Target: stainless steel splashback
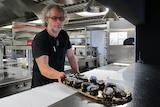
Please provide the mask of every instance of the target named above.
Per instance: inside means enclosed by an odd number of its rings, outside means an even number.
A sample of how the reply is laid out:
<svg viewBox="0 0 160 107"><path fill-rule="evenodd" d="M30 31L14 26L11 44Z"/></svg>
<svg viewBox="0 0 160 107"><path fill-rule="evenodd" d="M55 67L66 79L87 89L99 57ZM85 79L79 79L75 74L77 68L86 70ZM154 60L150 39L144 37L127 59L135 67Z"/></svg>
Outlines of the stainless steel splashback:
<svg viewBox="0 0 160 107"><path fill-rule="evenodd" d="M109 54L108 52L109 56L108 59L108 63L116 63L114 62L119 63L133 63L134 61L134 44L133 46L131 45L124 45L126 46L122 45L113 45L109 46Z"/></svg>

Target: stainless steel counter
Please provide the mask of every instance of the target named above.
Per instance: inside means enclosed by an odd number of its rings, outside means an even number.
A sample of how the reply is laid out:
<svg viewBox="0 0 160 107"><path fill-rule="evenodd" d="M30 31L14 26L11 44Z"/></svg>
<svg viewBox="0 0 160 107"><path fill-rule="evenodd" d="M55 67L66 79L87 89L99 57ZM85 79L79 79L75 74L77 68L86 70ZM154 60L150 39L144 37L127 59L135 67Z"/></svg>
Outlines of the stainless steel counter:
<svg viewBox="0 0 160 107"><path fill-rule="evenodd" d="M0 69L0 98L14 94L24 91L29 90L31 87L32 73L26 68L18 67L10 66L6 66ZM70 73L71 71L71 67L67 65L65 65L65 69L64 67L66 73ZM10 62L9 63L13 63L11 62ZM12 65L14 64L10 64Z"/></svg>
<svg viewBox="0 0 160 107"><path fill-rule="evenodd" d="M29 107L45 107L57 102L58 101L59 101L72 95L76 93L77 92L73 90L65 86L65 87L62 85L58 83L52 83L54 84L50 84L43 86L39 87L26 91L21 92L7 97L2 97L4 98L0 99L0 105L5 104L3 105L10 106L12 105L12 107L18 103L19 103L20 107L24 107L23 106L22 104L26 104L25 105L27 107L26 105ZM84 74L89 75L87 76L92 75L94 75L95 74L97 77L100 78L102 75L106 74L107 73L104 69L103 71L103 66L100 71L102 71L104 74L100 75L99 74L100 77L97 76L99 75L96 74L95 73L98 73L99 71L98 69L94 69L87 72L84 72ZM11 103L3 104L6 102L10 102ZM43 104L39 104L39 102L43 102ZM36 99L37 99L37 101L31 102ZM108 72L110 71L108 68ZM53 89L55 90L57 91L53 91ZM119 70L122 69L121 67ZM30 104L33 104L31 105L27 105ZM106 79L105 77L104 79ZM16 107L18 107L17 105Z"/></svg>
<svg viewBox="0 0 160 107"><path fill-rule="evenodd" d="M8 67L4 67L0 69L0 98L10 95L20 92L30 89L31 85L31 74L28 70L17 67L16 67L6 66Z"/></svg>
<svg viewBox="0 0 160 107"><path fill-rule="evenodd" d="M104 80L113 82L119 85L124 86L125 89L129 90L132 94L133 100L130 102L126 104L118 106L116 107L159 107L160 105L160 87L159 83L160 79L159 80L160 74L160 66L158 65L153 65L136 63L129 66L120 66L110 65L103 67L102 67L85 72L84 73L86 76L95 75L99 78L103 79ZM106 107L106 105L100 104L87 98L73 90L61 84L57 83L54 83L39 87L23 92L7 97L0 99L0 105L4 107L11 107L9 106L16 107L67 107Z"/></svg>
<svg viewBox="0 0 160 107"><path fill-rule="evenodd" d="M116 71L109 69L113 72L110 72L106 71L106 76L104 76L104 72L102 78L106 78L108 75L107 80L123 86L124 86L124 88L129 90L132 94L132 101L128 103L123 105L115 106L113 107L160 107L160 96L159 98L160 92L160 84L159 86L160 78L160 66L158 65L143 64L139 63L135 63L130 66L129 67L120 69ZM105 106L107 105L100 104L95 101L78 93L76 93L72 95L53 104L47 107L112 107L110 106ZM106 68L108 69L106 65L105 67L101 68L103 69ZM112 65L111 69L113 67Z"/></svg>

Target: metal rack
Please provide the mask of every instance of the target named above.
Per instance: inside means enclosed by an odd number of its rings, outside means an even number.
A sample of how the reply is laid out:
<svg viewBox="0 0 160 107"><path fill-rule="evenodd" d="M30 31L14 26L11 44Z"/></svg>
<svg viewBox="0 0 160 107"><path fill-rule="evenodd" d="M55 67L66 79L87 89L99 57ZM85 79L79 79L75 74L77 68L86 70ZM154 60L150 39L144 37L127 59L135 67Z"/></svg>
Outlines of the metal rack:
<svg viewBox="0 0 160 107"><path fill-rule="evenodd" d="M27 52L26 56L28 64L28 70L31 75L32 71L32 67L33 63L32 58L33 60L32 53L31 46L6 46L6 50L9 50L7 49L12 50L27 50L28 54Z"/></svg>
<svg viewBox="0 0 160 107"><path fill-rule="evenodd" d="M37 26L33 24L20 23L16 22L18 23L13 23L12 31L13 41L13 45L31 45L31 43L30 43L32 39L33 39L37 32L39 32L45 29L44 28L43 26Z"/></svg>
<svg viewBox="0 0 160 107"><path fill-rule="evenodd" d="M13 40L12 41L12 45L8 46L6 46L6 50L15 51L24 51L26 56L25 56L27 61L26 61L28 64L27 68L30 73L31 73L32 69L32 63L33 65L32 56L31 47L32 41L37 32L39 32L43 30L44 30L44 26L37 26L33 24L24 23L20 22L13 22L12 32L12 36ZM18 59L17 60L18 62Z"/></svg>
<svg viewBox="0 0 160 107"><path fill-rule="evenodd" d="M71 40L80 39L82 40L81 43L75 44L75 42L73 46L72 44L72 49L73 49L75 54L80 68L83 68L81 69L85 68L85 70L91 68L98 67L98 57L96 56L97 48L98 47L93 47L91 43L92 43L92 39L90 34L89 36L87 33L87 28L73 28L75 29L71 28L73 29L66 29L67 32L70 37Z"/></svg>
<svg viewBox="0 0 160 107"><path fill-rule="evenodd" d="M76 51L76 49L76 48L80 47L84 48L83 52L80 53L82 54L76 54L76 52L74 53L79 56L83 56L85 59L87 55L87 50L86 52L87 48L86 45L87 47L87 33L86 28L76 28L74 29L66 29L67 32L70 37L70 39L81 39L82 41L80 42L82 43L77 46L76 45L76 43L74 47L73 45L73 50Z"/></svg>

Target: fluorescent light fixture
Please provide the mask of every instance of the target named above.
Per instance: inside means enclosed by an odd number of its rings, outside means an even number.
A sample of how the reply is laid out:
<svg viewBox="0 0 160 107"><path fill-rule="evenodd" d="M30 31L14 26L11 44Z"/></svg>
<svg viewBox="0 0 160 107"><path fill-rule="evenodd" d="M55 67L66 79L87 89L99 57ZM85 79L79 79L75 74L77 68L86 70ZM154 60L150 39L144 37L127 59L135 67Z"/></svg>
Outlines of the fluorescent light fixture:
<svg viewBox="0 0 160 107"><path fill-rule="evenodd" d="M42 24L44 22L41 20L33 20L35 21L30 21L27 23L38 24ZM12 26L14 25L8 25L4 26L0 27L0 28L5 29L12 29Z"/></svg>
<svg viewBox="0 0 160 107"><path fill-rule="evenodd" d="M38 24L42 24L43 22L43 21L39 19L40 20L29 21L28 23Z"/></svg>
<svg viewBox="0 0 160 107"><path fill-rule="evenodd" d="M103 24L99 25L91 25L86 27L91 28L98 28L96 27L100 28L104 28L107 27L107 24Z"/></svg>
<svg viewBox="0 0 160 107"><path fill-rule="evenodd" d="M106 8L106 11L97 13L94 13L85 11L76 13L78 15L85 17L90 17L97 16L106 15L108 13L109 9L110 8Z"/></svg>
<svg viewBox="0 0 160 107"><path fill-rule="evenodd" d="M12 26L14 25L7 25L0 28L8 29L12 29Z"/></svg>

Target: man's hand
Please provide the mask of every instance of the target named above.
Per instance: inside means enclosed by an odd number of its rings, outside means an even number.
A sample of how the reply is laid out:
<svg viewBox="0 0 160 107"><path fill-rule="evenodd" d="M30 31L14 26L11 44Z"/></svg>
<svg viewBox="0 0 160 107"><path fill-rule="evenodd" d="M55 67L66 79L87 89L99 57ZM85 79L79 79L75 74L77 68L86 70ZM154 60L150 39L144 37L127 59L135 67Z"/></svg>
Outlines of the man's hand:
<svg viewBox="0 0 160 107"><path fill-rule="evenodd" d="M62 83L65 78L66 77L64 72L59 72L58 75L57 80L58 78L58 82Z"/></svg>

